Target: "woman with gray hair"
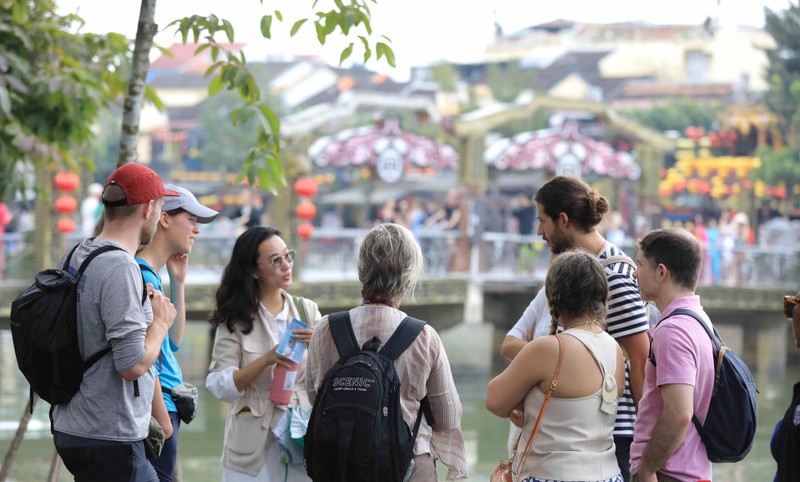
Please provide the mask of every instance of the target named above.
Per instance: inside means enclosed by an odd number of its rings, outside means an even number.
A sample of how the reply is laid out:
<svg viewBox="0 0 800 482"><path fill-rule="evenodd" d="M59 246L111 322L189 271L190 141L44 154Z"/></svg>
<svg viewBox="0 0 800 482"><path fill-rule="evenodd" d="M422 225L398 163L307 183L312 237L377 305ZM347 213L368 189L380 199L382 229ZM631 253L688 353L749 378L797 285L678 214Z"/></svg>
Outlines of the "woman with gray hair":
<svg viewBox="0 0 800 482"><path fill-rule="evenodd" d="M604 329L604 321L607 311L608 283L602 266L594 256L582 250L572 250L561 253L552 263L545 280L545 292L553 320L564 328L564 333L537 338L526 344L503 373L494 378L488 385L486 403L488 410L501 417L508 417L523 430L519 440L520 456L512 466L519 482L560 481L587 481L622 482L612 434L617 408L617 399L622 393L624 384L623 355L617 343ZM535 426L539 426L527 454L524 449Z"/></svg>
<svg viewBox="0 0 800 482"><path fill-rule="evenodd" d="M448 480L466 478L466 460L463 436L460 426L462 407L453 379L446 353L438 334L430 325L426 324L410 346L394 360L394 366L400 381L400 402L403 419L409 427L413 427L423 398L427 396L435 422L431 428L423 417L415 443L414 450L416 469L410 482L437 481L434 462L437 458L448 468ZM407 297L412 298L423 269L423 256L419 245L409 230L397 224L385 223L372 228L361 243L358 260L358 271L361 288L362 304L348 311L353 333L359 346L376 336L383 347L407 315L400 308L400 302ZM317 324L308 349L306 386L313 401L327 372L340 358L332 333L329 317L325 316Z"/></svg>

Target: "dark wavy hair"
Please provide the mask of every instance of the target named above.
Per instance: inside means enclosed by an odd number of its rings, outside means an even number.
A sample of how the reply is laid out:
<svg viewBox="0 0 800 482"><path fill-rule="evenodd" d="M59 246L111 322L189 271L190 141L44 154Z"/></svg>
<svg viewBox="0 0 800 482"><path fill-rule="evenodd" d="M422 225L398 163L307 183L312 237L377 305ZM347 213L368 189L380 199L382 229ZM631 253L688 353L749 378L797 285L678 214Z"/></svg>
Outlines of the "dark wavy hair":
<svg viewBox="0 0 800 482"><path fill-rule="evenodd" d="M603 215L609 212L610 207L607 199L589 186L585 181L577 177L569 176L556 176L541 187L534 196L535 202L541 204L548 217L556 220L561 212L566 213L570 221L581 227L587 233L591 232L603 219Z"/></svg>
<svg viewBox="0 0 800 482"><path fill-rule="evenodd" d="M232 333L238 323L243 334L248 334L253 328L253 320L258 308L259 300L259 290L257 280L253 277L253 273L256 269L259 252L258 248L262 242L274 236L280 236L280 231L273 227L256 226L248 229L240 235L236 241L229 261L223 272L219 288L216 293L216 308L210 313L209 322L216 327L225 324Z"/></svg>

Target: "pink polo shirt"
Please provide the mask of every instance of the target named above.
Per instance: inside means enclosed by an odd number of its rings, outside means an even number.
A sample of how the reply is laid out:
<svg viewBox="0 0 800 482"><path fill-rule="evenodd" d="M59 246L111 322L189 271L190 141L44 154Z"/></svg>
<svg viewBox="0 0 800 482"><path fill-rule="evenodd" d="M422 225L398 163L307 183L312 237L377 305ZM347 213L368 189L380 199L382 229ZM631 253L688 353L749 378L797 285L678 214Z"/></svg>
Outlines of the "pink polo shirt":
<svg viewBox="0 0 800 482"><path fill-rule="evenodd" d="M663 319L677 308L686 308L705 316L697 296L686 296L674 300L662 313L658 323L649 331L657 367L646 361L644 387L634 430L634 438L631 448L631 473L636 473L645 448L651 439L653 430L663 409L661 387L670 384L686 384L694 387L694 412L702 424L705 420L713 388L714 376L713 344L703 327L693 318L681 314ZM676 451L659 472L682 481L694 481L712 478L712 469L705 448L695 427L691 422L686 435Z"/></svg>

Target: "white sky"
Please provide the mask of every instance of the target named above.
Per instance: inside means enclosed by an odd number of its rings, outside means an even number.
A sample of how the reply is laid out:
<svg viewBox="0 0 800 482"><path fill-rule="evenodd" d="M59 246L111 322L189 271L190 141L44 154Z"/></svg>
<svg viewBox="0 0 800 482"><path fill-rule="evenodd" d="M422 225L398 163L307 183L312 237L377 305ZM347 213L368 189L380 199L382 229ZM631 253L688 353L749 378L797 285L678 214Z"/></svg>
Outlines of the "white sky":
<svg viewBox="0 0 800 482"><path fill-rule="evenodd" d="M791 4L789 0L465 0L378 0L379 4L372 6L374 31L389 37L400 69L444 59L452 61L467 61L476 57L492 39L495 19L507 33L532 25L560 18L597 23L638 20L656 23L699 24L709 16L724 24L763 26L763 7L780 10ZM288 32L294 20L307 16L313 0L228 0L224 2L209 0L160 0L157 5L156 21L162 30L156 37L156 43L165 46L180 40L172 35L173 29L164 31L168 23L182 16L215 14L230 21L236 30L236 40L259 46L258 51L268 53L314 53L335 64L345 43L335 41L320 47L313 33L313 25L307 23L296 38L288 38ZM131 38L135 36L140 2L133 0L56 0L62 12L78 12L86 21L85 30L97 32L116 31ZM259 35L260 17L277 9L284 13L284 23L273 23L273 39L268 41ZM317 9L327 9L332 0L319 0ZM382 70L383 65L370 62L369 68ZM356 41L355 58L360 42Z"/></svg>

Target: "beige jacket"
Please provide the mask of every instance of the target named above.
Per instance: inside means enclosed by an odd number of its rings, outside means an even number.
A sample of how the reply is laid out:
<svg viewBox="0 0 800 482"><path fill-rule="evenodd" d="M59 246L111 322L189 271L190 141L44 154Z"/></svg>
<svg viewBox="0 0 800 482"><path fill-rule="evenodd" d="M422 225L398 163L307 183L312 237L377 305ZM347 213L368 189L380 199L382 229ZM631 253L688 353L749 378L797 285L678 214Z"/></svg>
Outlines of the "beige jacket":
<svg viewBox="0 0 800 482"><path fill-rule="evenodd" d="M284 414L288 406L273 404L269 399L269 391L272 381L272 370L264 370L250 385L246 387L232 403L226 421L223 452L221 462L226 466L238 472L255 475L259 472L266 462L265 454L275 440L271 431ZM224 325L217 328L209 371L218 372L230 367L241 368L253 362L275 346L280 341L271 335L268 326L267 314L260 308L252 331L246 335L237 329L232 333ZM305 353L297 374L291 405L310 410L311 406L305 387ZM321 317L317 304L308 299L304 299L305 317L313 327ZM289 300L290 309L289 320L293 318L301 319L292 297L284 290L283 295Z"/></svg>

